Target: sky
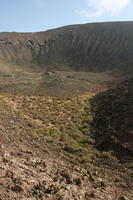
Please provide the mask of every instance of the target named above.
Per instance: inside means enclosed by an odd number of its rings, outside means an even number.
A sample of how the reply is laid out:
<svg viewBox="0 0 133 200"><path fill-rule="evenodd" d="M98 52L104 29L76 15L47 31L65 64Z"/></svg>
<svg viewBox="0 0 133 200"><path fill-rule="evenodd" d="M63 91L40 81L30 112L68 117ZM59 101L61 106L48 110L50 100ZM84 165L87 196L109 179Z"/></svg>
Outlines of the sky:
<svg viewBox="0 0 133 200"><path fill-rule="evenodd" d="M133 21L133 0L0 0L0 32L34 32L47 30L62 26L73 24L79 24L95 22L122 21Z"/></svg>

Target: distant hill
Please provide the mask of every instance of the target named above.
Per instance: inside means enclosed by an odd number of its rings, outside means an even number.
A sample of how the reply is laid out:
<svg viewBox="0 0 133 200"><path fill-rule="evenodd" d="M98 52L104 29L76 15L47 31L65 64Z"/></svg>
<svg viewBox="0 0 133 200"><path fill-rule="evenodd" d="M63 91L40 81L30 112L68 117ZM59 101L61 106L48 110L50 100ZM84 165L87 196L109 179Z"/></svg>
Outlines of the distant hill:
<svg viewBox="0 0 133 200"><path fill-rule="evenodd" d="M73 70L98 71L96 72L103 71L112 70L120 68L132 68L133 62L133 22L112 22L108 23L94 23L78 25L73 25L50 30L44 32L32 33L0 33L0 59L10 63L24 66L28 66L32 67L35 66L43 68L49 67L53 69L66 70L75 69Z"/></svg>

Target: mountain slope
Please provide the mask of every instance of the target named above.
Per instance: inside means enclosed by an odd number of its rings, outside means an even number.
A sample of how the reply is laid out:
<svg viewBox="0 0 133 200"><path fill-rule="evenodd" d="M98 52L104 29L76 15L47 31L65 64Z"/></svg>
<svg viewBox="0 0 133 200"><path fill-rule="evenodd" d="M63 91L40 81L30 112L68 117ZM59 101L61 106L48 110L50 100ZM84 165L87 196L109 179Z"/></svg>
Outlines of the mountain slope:
<svg viewBox="0 0 133 200"><path fill-rule="evenodd" d="M133 163L131 156L133 155L132 143L133 129L132 122L133 108L133 80L128 81L132 76L133 72L132 68L133 60L132 52L133 48L133 22L122 22L120 23L105 23L68 26L44 32L36 33L0 33L0 164L0 200L20 199L47 200L88 200L92 199L101 200L107 200L111 199L124 200L132 199L133 189L132 173Z"/></svg>
<svg viewBox="0 0 133 200"><path fill-rule="evenodd" d="M51 67L55 69L67 70L73 69L93 71L106 71L111 69L122 68L131 68L133 61L133 22L113 22L111 23L96 23L81 25L76 25L64 27L44 32L32 33L0 33L0 58L12 63L25 66L30 66Z"/></svg>
<svg viewBox="0 0 133 200"><path fill-rule="evenodd" d="M97 147L101 150L113 150L120 157L124 155L129 156L133 156L133 102L133 79L130 80L125 82L118 87L116 88L100 94L96 95L92 101L92 107L94 114L93 129L94 129Z"/></svg>

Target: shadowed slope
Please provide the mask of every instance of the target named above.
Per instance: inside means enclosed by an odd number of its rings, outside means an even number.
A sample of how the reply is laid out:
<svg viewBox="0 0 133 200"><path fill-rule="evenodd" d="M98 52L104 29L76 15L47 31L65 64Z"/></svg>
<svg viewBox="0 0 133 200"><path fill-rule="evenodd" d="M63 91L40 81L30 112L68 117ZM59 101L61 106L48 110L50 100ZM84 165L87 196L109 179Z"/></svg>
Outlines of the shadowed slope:
<svg viewBox="0 0 133 200"><path fill-rule="evenodd" d="M99 149L104 150L114 150L119 156L125 154L129 156L133 155L133 101L133 79L129 80L131 81L127 81L122 84L117 88L97 95L94 98L92 102L92 108L94 112L94 116L93 127L95 131L95 136L97 145Z"/></svg>

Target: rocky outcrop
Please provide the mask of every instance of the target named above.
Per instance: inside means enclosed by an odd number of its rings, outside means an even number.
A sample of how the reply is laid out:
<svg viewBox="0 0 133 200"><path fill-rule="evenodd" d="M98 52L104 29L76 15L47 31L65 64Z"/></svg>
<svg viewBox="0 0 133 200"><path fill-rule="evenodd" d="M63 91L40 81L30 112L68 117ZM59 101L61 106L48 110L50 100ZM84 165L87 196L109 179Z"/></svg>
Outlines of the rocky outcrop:
<svg viewBox="0 0 133 200"><path fill-rule="evenodd" d="M91 71L103 71L113 69L126 67L130 67L133 63L133 58L132 54L133 48L133 22L117 22L113 23L99 23L80 25L69 26L43 32L33 33L0 33L0 58L11 63L20 65L25 66L31 66L50 67L61 70L66 69L86 70Z"/></svg>

